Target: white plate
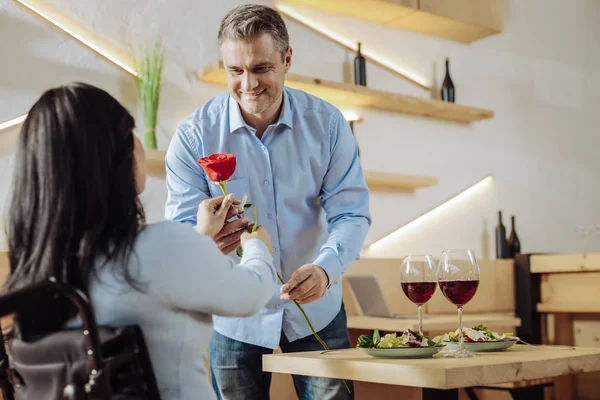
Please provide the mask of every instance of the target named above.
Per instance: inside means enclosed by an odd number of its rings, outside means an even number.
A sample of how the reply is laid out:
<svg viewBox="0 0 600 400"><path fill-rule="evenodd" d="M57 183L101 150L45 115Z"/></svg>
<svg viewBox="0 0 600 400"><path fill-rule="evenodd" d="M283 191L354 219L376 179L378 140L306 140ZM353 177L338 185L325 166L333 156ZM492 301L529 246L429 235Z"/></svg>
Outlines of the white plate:
<svg viewBox="0 0 600 400"><path fill-rule="evenodd" d="M486 352L503 351L511 347L516 344L519 340L511 340L509 341L499 341L477 342L469 342L465 341L464 343L466 351L477 352ZM446 347L450 350L456 350L460 347L458 342L446 342Z"/></svg>
<svg viewBox="0 0 600 400"><path fill-rule="evenodd" d="M386 348L361 348L365 353L371 356L381 358L426 358L431 357L441 351L445 346L440 346L436 347L432 346L427 347L408 347Z"/></svg>

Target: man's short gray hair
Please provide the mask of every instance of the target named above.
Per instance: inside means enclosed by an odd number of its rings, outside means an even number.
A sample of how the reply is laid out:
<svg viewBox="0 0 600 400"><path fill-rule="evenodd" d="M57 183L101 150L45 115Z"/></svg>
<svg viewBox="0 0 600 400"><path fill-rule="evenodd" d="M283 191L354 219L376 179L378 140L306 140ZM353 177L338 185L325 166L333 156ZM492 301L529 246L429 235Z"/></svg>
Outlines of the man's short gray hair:
<svg viewBox="0 0 600 400"><path fill-rule="evenodd" d="M225 40L244 41L249 42L259 37L265 33L270 34L274 40L277 50L284 55L287 51L289 47L289 35L284 21L279 13L272 8L260 5L249 4L239 6L229 11L222 21L218 33L218 43L220 47Z"/></svg>

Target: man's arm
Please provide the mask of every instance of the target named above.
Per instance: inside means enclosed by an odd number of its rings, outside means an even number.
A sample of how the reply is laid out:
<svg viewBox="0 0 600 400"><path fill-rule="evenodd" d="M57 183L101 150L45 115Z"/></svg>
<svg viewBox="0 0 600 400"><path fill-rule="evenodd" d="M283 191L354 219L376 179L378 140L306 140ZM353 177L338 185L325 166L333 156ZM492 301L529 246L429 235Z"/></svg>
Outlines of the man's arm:
<svg viewBox="0 0 600 400"><path fill-rule="evenodd" d="M353 134L340 112L331 130L331 158L328 170L324 178L321 193L321 204L326 213L329 229L329 234L326 242L321 248L320 253L314 263L324 269L328 276L330 285L335 284L341 276L358 257L368 231L371 221L369 209L369 194L358 155L358 148Z"/></svg>
<svg viewBox="0 0 600 400"><path fill-rule="evenodd" d="M335 284L346 270L359 255L371 221L369 209L369 194L358 155L358 148L353 135L347 123L340 112L332 123L330 130L331 160L321 188L321 204L326 213L329 233L326 243L321 247L319 255L313 263L300 267L281 290L283 300L297 300L301 303L309 303L323 296L328 286Z"/></svg>
<svg viewBox="0 0 600 400"><path fill-rule="evenodd" d="M166 179L168 194L165 210L165 218L170 220L190 223L195 227L197 223L197 214L199 204L210 196L206 174L197 163L201 156L199 149L201 148L200 135L194 134L191 127L184 125L179 127L172 140L166 155ZM225 254L229 254L240 245L240 238L244 230L239 230L248 226L249 218L235 219L230 222L225 223L221 231L213 238L221 251ZM232 208L227 215L228 220L238 214L237 209ZM239 204L238 200L233 204Z"/></svg>

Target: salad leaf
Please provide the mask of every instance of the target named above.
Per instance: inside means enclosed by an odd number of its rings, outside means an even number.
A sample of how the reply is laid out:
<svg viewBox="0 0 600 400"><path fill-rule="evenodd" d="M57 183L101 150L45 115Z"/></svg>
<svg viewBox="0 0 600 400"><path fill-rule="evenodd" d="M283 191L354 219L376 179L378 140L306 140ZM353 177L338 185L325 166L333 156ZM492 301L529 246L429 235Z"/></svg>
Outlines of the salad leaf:
<svg viewBox="0 0 600 400"><path fill-rule="evenodd" d="M378 329L374 329L373 336L363 334L358 338L357 347L368 348L389 348L412 347L444 346L441 340L434 341L423 335L420 335L411 330L405 330L402 334L394 333L388 333L382 337Z"/></svg>
<svg viewBox="0 0 600 400"><path fill-rule="evenodd" d="M380 334L378 330L379 329L375 329L374 331L373 338L373 345L375 346L379 345L380 341L381 341Z"/></svg>
<svg viewBox="0 0 600 400"><path fill-rule="evenodd" d="M489 328L481 324L471 328L463 328L463 335L466 342L480 342L509 340L512 336L512 333L507 333L499 334L490 330ZM443 335L435 337L433 341L450 342L458 342L459 338L459 331L458 329L454 332L449 332Z"/></svg>
<svg viewBox="0 0 600 400"><path fill-rule="evenodd" d="M359 336L357 346L360 347L365 347L367 348L374 347L373 343L373 339L372 337L368 335L363 334Z"/></svg>
<svg viewBox="0 0 600 400"><path fill-rule="evenodd" d="M420 335L409 329L407 329L403 334L404 337L406 337L406 344L410 347L419 347L423 346L423 344L427 345L423 339L424 338Z"/></svg>
<svg viewBox="0 0 600 400"><path fill-rule="evenodd" d="M405 345L403 342L403 336L398 337L396 333L391 333L393 334L386 334L381 340L381 341L377 347L381 348L385 348L404 347Z"/></svg>
<svg viewBox="0 0 600 400"><path fill-rule="evenodd" d="M410 329L407 329L408 332L413 335L417 337L418 339L423 340L424 336L421 335L415 332Z"/></svg>
<svg viewBox="0 0 600 400"><path fill-rule="evenodd" d="M433 343L433 346L438 347L443 345L443 340L442 342L441 338L437 338L439 339L435 341L431 341L431 340L429 341Z"/></svg>

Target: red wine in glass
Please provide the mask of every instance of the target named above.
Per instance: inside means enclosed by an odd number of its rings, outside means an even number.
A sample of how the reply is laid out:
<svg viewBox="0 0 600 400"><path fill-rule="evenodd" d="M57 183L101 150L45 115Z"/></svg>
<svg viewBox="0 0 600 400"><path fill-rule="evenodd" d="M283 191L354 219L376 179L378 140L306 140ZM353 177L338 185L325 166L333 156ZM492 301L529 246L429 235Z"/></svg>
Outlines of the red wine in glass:
<svg viewBox="0 0 600 400"><path fill-rule="evenodd" d="M437 277L434 261L432 255L409 255L404 258L401 268L400 279L401 286L403 291L410 301L417 305L417 310L419 330L419 334L423 336L422 321L422 307L433 295L436 289Z"/></svg>
<svg viewBox="0 0 600 400"><path fill-rule="evenodd" d="M439 285L444 297L457 307L459 320L459 350L445 355L447 357L461 358L466 357L477 357L478 354L467 351L464 346L464 337L462 327L462 322L463 306L472 300L477 290L479 282L479 267L473 251L467 249L463 250L449 250L442 252L437 272Z"/></svg>
<svg viewBox="0 0 600 400"><path fill-rule="evenodd" d="M426 303L433 295L436 289L437 282L402 282L401 286L405 294L414 304L418 305L422 305Z"/></svg>
<svg viewBox="0 0 600 400"><path fill-rule="evenodd" d="M456 306L461 307L468 303L474 296L477 290L479 280L448 280L444 281L439 281L440 288L445 297Z"/></svg>

